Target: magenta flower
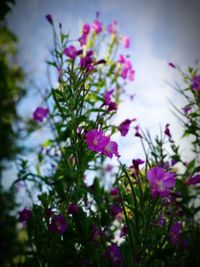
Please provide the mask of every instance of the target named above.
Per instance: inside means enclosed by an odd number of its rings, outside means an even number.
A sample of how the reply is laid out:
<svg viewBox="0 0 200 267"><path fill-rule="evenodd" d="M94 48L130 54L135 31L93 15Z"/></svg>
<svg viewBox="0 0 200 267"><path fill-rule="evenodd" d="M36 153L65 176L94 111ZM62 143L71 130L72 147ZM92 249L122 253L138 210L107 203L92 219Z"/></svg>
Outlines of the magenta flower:
<svg viewBox="0 0 200 267"><path fill-rule="evenodd" d="M68 226L66 221L65 217L60 214L58 215L56 215L52 220L51 224L49 226L49 230L54 233L58 233L63 234L66 230Z"/></svg>
<svg viewBox="0 0 200 267"><path fill-rule="evenodd" d="M98 34L101 32L102 32L102 23L97 19L95 20L94 21L92 25L92 27L95 33Z"/></svg>
<svg viewBox="0 0 200 267"><path fill-rule="evenodd" d="M110 34L116 33L118 28L118 24L116 20L115 20L110 24L108 25L107 29Z"/></svg>
<svg viewBox="0 0 200 267"><path fill-rule="evenodd" d="M130 38L126 36L123 36L122 41L123 45L125 48L129 48L130 46Z"/></svg>
<svg viewBox="0 0 200 267"><path fill-rule="evenodd" d="M192 108L192 107L188 105L186 105L186 106L182 108L183 111L186 115Z"/></svg>
<svg viewBox="0 0 200 267"><path fill-rule="evenodd" d="M185 181L185 184L190 185L195 185L199 183L200 183L200 174L198 174L189 178Z"/></svg>
<svg viewBox="0 0 200 267"><path fill-rule="evenodd" d="M181 223L177 222L173 224L172 224L170 228L169 239L170 243L174 245L178 244L180 240L180 239Z"/></svg>
<svg viewBox="0 0 200 267"><path fill-rule="evenodd" d="M46 17L47 21L51 24L53 25L53 18L51 14L47 14Z"/></svg>
<svg viewBox="0 0 200 267"><path fill-rule="evenodd" d="M103 155L105 155L109 157L110 158L112 158L114 154L116 157L120 157L119 153L118 152L118 144L114 141L109 141L104 147L102 151L101 151ZM108 137L107 137L107 138L111 139Z"/></svg>
<svg viewBox="0 0 200 267"><path fill-rule="evenodd" d="M124 55L120 55L119 57L119 61L118 59L119 63L121 63L122 64L126 62L126 57L125 59Z"/></svg>
<svg viewBox="0 0 200 267"><path fill-rule="evenodd" d="M19 212L19 222L25 223L31 218L32 214L31 210L29 210L25 208L23 210Z"/></svg>
<svg viewBox="0 0 200 267"><path fill-rule="evenodd" d="M117 244L112 243L114 244L110 245L107 249L107 252L111 259L112 263L114 267L120 267L122 263L122 258L120 250L118 246L117 245Z"/></svg>
<svg viewBox="0 0 200 267"><path fill-rule="evenodd" d="M135 119L129 120L131 119L127 119L121 123L118 128L121 134L121 136L126 136L128 133L130 125L134 120L135 122Z"/></svg>
<svg viewBox="0 0 200 267"><path fill-rule="evenodd" d="M200 75L196 76L192 79L192 89L196 91L200 91Z"/></svg>
<svg viewBox="0 0 200 267"><path fill-rule="evenodd" d="M164 172L166 171L162 168L156 166L147 171L147 178L151 184L153 196L158 196L165 197L169 196L170 192L170 189L174 186L176 182L175 173L171 172Z"/></svg>
<svg viewBox="0 0 200 267"><path fill-rule="evenodd" d="M86 141L89 149L96 152L102 152L102 151L107 144L109 143L110 139L110 138L103 135L103 131L102 130L94 129L92 130L87 132L85 136L86 136Z"/></svg>
<svg viewBox="0 0 200 267"><path fill-rule="evenodd" d="M73 216L77 214L78 213L78 209L79 209L78 205L77 205L73 203L71 203L68 207L67 209L68 213L73 215Z"/></svg>
<svg viewBox="0 0 200 267"><path fill-rule="evenodd" d="M64 53L65 55L73 60L75 59L77 55L77 51L75 46L71 45L70 46L64 49Z"/></svg>
<svg viewBox="0 0 200 267"><path fill-rule="evenodd" d="M35 111L33 113L33 119L36 121L43 122L44 118L46 118L49 112L49 110L45 108L39 107L37 107Z"/></svg>
<svg viewBox="0 0 200 267"><path fill-rule="evenodd" d="M84 35L88 35L90 31L90 25L89 24L85 24L83 25L82 34Z"/></svg>
<svg viewBox="0 0 200 267"><path fill-rule="evenodd" d="M175 64L174 64L171 62L169 62L168 65L173 68L176 68Z"/></svg>

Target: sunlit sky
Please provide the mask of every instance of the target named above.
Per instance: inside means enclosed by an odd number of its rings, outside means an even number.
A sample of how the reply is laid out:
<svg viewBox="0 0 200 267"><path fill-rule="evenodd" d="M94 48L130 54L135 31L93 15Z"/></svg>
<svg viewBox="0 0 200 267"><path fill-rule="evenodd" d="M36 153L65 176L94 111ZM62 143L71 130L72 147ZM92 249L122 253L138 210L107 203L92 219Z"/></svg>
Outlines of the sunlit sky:
<svg viewBox="0 0 200 267"><path fill-rule="evenodd" d="M141 126L150 130L153 135L160 132L160 124L163 128L165 124L169 122L175 140L179 141L182 134L179 123L172 113L169 99L179 108L183 107L184 103L174 90L168 83L174 84L174 82L180 80L178 72L168 66L168 62L172 62L179 65L184 69L190 65L194 65L195 60L200 57L200 15L199 17L200 4L200 0L102 0L56 0L17 0L11 14L8 15L7 20L8 25L19 38L19 61L29 75L29 77L35 81L39 87L46 88L47 84L45 59L50 58L49 50L52 48L52 36L50 27L45 19L45 15L51 13L54 19L55 24L62 23L64 32L70 31L72 37L77 38L80 32L80 25L81 21L91 23L95 17L96 11L100 11L100 18L105 25L109 24L112 20L116 19L120 26L120 32L131 37L131 46L128 52L131 56L132 63L136 71L135 81L130 83L127 87L128 94L136 94L134 101L124 100L119 108L115 121L118 125L123 119L136 117ZM132 129L125 139L116 134L115 140L118 141L120 153L123 161L130 163L133 158L137 158L143 155L140 147ZM31 117L33 111L38 105L38 96L32 93L31 85L29 89L30 94L28 98L24 100L20 108L20 112ZM183 146L183 150L189 149L189 144L182 140ZM185 155L187 159L188 151ZM34 138L39 137L35 134Z"/></svg>

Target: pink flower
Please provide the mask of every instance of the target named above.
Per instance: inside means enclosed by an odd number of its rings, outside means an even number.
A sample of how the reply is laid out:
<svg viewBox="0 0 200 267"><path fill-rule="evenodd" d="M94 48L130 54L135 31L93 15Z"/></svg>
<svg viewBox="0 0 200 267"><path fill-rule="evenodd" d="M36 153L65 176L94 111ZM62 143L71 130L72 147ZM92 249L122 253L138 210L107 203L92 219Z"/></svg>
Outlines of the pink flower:
<svg viewBox="0 0 200 267"><path fill-rule="evenodd" d="M114 154L117 158L118 157L120 156L118 152L118 147L117 143L113 141L109 141L104 147L102 151L102 155L103 154L109 157L110 158L114 157L113 156Z"/></svg>
<svg viewBox="0 0 200 267"><path fill-rule="evenodd" d="M185 181L185 184L190 185L195 185L199 183L200 183L200 174L198 174L189 178Z"/></svg>
<svg viewBox="0 0 200 267"><path fill-rule="evenodd" d="M120 55L119 57L119 61L118 59L119 63L121 63L122 64L126 62L126 57L125 59L124 55Z"/></svg>
<svg viewBox="0 0 200 267"><path fill-rule="evenodd" d="M122 41L123 45L125 48L129 48L130 46L130 38L126 36L123 36Z"/></svg>
<svg viewBox="0 0 200 267"><path fill-rule="evenodd" d="M121 134L121 136L126 136L128 133L130 125L134 120L135 122L135 119L130 120L128 119L127 119L121 123L118 128Z"/></svg>
<svg viewBox="0 0 200 267"><path fill-rule="evenodd" d="M64 49L64 54L73 60L75 59L77 55L77 51L75 46L71 45L70 46Z"/></svg>
<svg viewBox="0 0 200 267"><path fill-rule="evenodd" d="M180 239L181 223L177 222L173 224L172 224L170 228L169 239L172 244L175 245L179 243Z"/></svg>
<svg viewBox="0 0 200 267"><path fill-rule="evenodd" d="M86 54L86 56L81 58L80 61L80 67L84 69L88 72L92 71L94 69L93 62L94 64L93 60L94 62L93 57L93 53L95 53L91 50L89 50Z"/></svg>
<svg viewBox="0 0 200 267"><path fill-rule="evenodd" d="M165 197L169 196L170 192L170 189L174 186L176 182L175 173L171 172L164 172L166 171L162 168L156 166L147 171L147 178L149 181L152 187L152 190L153 196L157 196L160 195L161 197Z"/></svg>
<svg viewBox="0 0 200 267"><path fill-rule="evenodd" d="M88 35L90 31L90 25L89 24L85 24L83 25L82 34L84 35Z"/></svg>
<svg viewBox="0 0 200 267"><path fill-rule="evenodd" d="M135 77L135 70L131 70L129 74L129 77L128 77L130 81L133 81Z"/></svg>
<svg viewBox="0 0 200 267"><path fill-rule="evenodd" d="M92 27L96 34L100 34L98 33L102 32L102 24L97 18L95 21L94 19L94 23L93 21Z"/></svg>
<svg viewBox="0 0 200 267"><path fill-rule="evenodd" d="M118 24L116 20L115 20L110 24L108 25L107 29L110 34L116 33L117 32Z"/></svg>
<svg viewBox="0 0 200 267"><path fill-rule="evenodd" d="M86 136L86 141L89 149L96 152L102 152L102 151L107 144L109 143L110 139L110 138L103 135L103 131L102 130L94 129L92 130L87 132L85 136Z"/></svg>
<svg viewBox="0 0 200 267"><path fill-rule="evenodd" d="M41 107L38 107L33 113L33 119L36 121L43 122L44 118L46 118L49 112L49 110Z"/></svg>

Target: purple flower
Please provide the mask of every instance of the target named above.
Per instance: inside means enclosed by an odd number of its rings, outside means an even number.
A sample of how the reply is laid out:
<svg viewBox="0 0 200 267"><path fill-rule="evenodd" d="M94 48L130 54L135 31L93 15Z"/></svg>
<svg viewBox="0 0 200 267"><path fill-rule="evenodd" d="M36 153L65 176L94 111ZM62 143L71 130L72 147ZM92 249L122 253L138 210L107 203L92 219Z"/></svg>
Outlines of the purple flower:
<svg viewBox="0 0 200 267"><path fill-rule="evenodd" d="M83 25L82 34L84 35L88 35L90 31L90 25L89 24L85 24Z"/></svg>
<svg viewBox="0 0 200 267"><path fill-rule="evenodd" d="M189 178L185 181L185 184L190 185L195 185L199 183L200 183L200 174L198 174Z"/></svg>
<svg viewBox="0 0 200 267"><path fill-rule="evenodd" d="M96 243L97 242L101 242L102 233L100 229L94 224L93 224L91 228L90 239L91 241Z"/></svg>
<svg viewBox="0 0 200 267"><path fill-rule="evenodd" d="M86 54L86 56L81 58L80 63L80 67L84 69L86 69L86 71L90 71L94 69L93 62L93 56L94 52L91 50L89 50Z"/></svg>
<svg viewBox="0 0 200 267"><path fill-rule="evenodd" d="M123 45L125 48L129 48L130 46L130 38L126 36L123 36L122 41Z"/></svg>
<svg viewBox="0 0 200 267"><path fill-rule="evenodd" d="M77 55L77 51L75 46L71 45L69 46L68 47L64 49L64 54L73 60L75 59Z"/></svg>
<svg viewBox="0 0 200 267"><path fill-rule="evenodd" d="M102 23L97 19L95 20L94 21L92 25L92 27L95 33L98 34L101 32L102 32Z"/></svg>
<svg viewBox="0 0 200 267"><path fill-rule="evenodd" d="M87 35L86 34L82 34L82 36L77 40L79 41L81 46L85 45L87 42Z"/></svg>
<svg viewBox="0 0 200 267"><path fill-rule="evenodd" d="M144 164L142 163L146 162L140 159L134 159L136 160L132 160L133 165L130 167L133 167L135 170L136 174L139 174L139 165Z"/></svg>
<svg viewBox="0 0 200 267"><path fill-rule="evenodd" d="M127 235L128 233L128 228L126 224L122 226L124 227L121 228L120 234L120 237L123 237Z"/></svg>
<svg viewBox="0 0 200 267"><path fill-rule="evenodd" d="M115 102L111 101L111 98L114 91L114 89L113 89L106 91L104 95L104 102L108 107L108 111L113 111L117 110L117 106Z"/></svg>
<svg viewBox="0 0 200 267"><path fill-rule="evenodd" d="M131 123L136 120L135 118L131 120L129 119L127 119L120 124L118 128L121 134L121 136L126 136L128 134L129 128Z"/></svg>
<svg viewBox="0 0 200 267"><path fill-rule="evenodd" d="M113 165L109 164L108 163L105 167L105 171L110 172L112 171L113 167Z"/></svg>
<svg viewBox="0 0 200 267"><path fill-rule="evenodd" d="M58 215L56 215L52 220L51 224L49 226L49 230L54 233L58 233L63 234L66 230L68 226L66 221L65 217L60 214Z"/></svg>
<svg viewBox="0 0 200 267"><path fill-rule="evenodd" d="M104 101L106 105L109 105L110 104L112 95L114 91L114 89L113 89L106 91L104 95Z"/></svg>
<svg viewBox="0 0 200 267"><path fill-rule="evenodd" d="M120 212L121 214L121 207L117 206L119 205L113 204L110 209L110 212L113 217L116 217Z"/></svg>
<svg viewBox="0 0 200 267"><path fill-rule="evenodd" d="M96 152L102 152L102 151L107 144L109 143L110 139L110 138L103 135L103 131L102 130L94 129L90 131L89 131L85 134L86 138L86 141L89 149Z"/></svg>
<svg viewBox="0 0 200 267"><path fill-rule="evenodd" d="M23 210L19 212L19 222L25 223L31 218L32 214L31 210L29 210L25 208Z"/></svg>
<svg viewBox="0 0 200 267"><path fill-rule="evenodd" d="M110 34L116 33L117 32L118 24L116 20L115 20L110 24L108 25L107 29Z"/></svg>
<svg viewBox="0 0 200 267"><path fill-rule="evenodd" d="M103 154L109 157L110 158L114 157L112 156L115 155L116 157L120 157L119 153L118 152L118 144L114 141L109 141L104 147L102 151L102 155ZM107 138L109 138L108 136Z"/></svg>
<svg viewBox="0 0 200 267"><path fill-rule="evenodd" d="M186 115L192 108L192 107L188 105L186 105L186 106L182 108L183 111Z"/></svg>
<svg viewBox="0 0 200 267"><path fill-rule="evenodd" d="M157 196L160 195L161 197L165 197L169 196L170 192L170 189L174 186L176 182L175 173L171 172L165 172L165 170L163 168L155 166L156 167L151 168L147 173L147 178L151 184L153 196Z"/></svg>
<svg viewBox="0 0 200 267"><path fill-rule="evenodd" d="M142 138L142 136L140 132L140 126L138 125L136 126L135 127L135 131L136 129L135 136L138 137Z"/></svg>
<svg viewBox="0 0 200 267"><path fill-rule="evenodd" d="M67 209L68 213L73 215L73 216L77 214L78 212L79 207L75 204L73 203L71 203L68 207Z"/></svg>
<svg viewBox="0 0 200 267"><path fill-rule="evenodd" d="M49 110L45 108L39 107L37 107L35 111L33 113L33 119L36 121L42 122L44 119L45 118L46 118L49 112Z"/></svg>
<svg viewBox="0 0 200 267"><path fill-rule="evenodd" d="M168 65L173 68L176 68L175 64L174 64L171 62L169 62Z"/></svg>
<svg viewBox="0 0 200 267"><path fill-rule="evenodd" d="M119 196L119 189L116 187L112 188L112 189L110 193L112 196Z"/></svg>
<svg viewBox="0 0 200 267"><path fill-rule="evenodd" d="M107 249L107 252L111 259L113 266L118 267L120 267L122 263L122 258L120 250L118 246L117 245L117 244L112 243L114 244L110 245Z"/></svg>
<svg viewBox="0 0 200 267"><path fill-rule="evenodd" d="M53 25L53 18L51 14L47 14L46 17L47 21L51 24Z"/></svg>
<svg viewBox="0 0 200 267"><path fill-rule="evenodd" d="M200 75L195 76L192 80L192 89L196 91L200 91Z"/></svg>
<svg viewBox="0 0 200 267"><path fill-rule="evenodd" d="M169 128L170 124L166 124L164 132L165 135L169 137L169 141L172 142L173 142L171 133Z"/></svg>
<svg viewBox="0 0 200 267"><path fill-rule="evenodd" d="M178 244L180 240L180 239L181 223L178 222L174 223L173 223L170 228L169 239L170 243L174 245Z"/></svg>

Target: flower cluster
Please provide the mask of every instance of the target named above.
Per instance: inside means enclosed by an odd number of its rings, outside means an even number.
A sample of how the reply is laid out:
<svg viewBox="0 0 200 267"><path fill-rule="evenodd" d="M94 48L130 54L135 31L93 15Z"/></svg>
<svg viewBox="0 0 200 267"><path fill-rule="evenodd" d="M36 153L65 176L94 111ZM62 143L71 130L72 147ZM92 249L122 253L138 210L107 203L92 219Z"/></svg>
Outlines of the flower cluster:
<svg viewBox="0 0 200 267"><path fill-rule="evenodd" d="M135 71L132 67L132 65L131 61L122 55L120 55L119 58L118 62L120 63L121 68L121 72L120 74L123 79L127 79L127 78L131 81L133 81L135 76Z"/></svg>
<svg viewBox="0 0 200 267"><path fill-rule="evenodd" d="M110 136L105 136L102 130L94 129L90 131L89 131L85 134L86 138L86 141L89 149L93 151L98 152L111 158L112 158L114 154L117 157L119 157L118 148L118 146L116 142L110 140Z"/></svg>

